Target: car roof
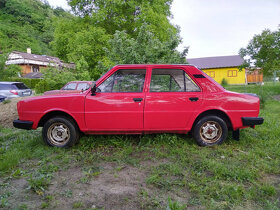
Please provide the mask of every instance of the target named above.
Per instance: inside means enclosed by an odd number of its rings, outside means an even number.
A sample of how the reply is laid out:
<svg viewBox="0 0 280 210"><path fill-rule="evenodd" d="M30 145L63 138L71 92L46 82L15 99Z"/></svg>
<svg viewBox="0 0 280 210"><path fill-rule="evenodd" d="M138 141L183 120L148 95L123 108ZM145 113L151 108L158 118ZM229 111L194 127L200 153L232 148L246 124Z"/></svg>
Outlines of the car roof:
<svg viewBox="0 0 280 210"><path fill-rule="evenodd" d="M5 82L0 82L0 84L10 84L23 83L21 82L9 82L3 81Z"/></svg>
<svg viewBox="0 0 280 210"><path fill-rule="evenodd" d="M92 81L71 81L66 84L73 82L77 82L75 83L79 82L83 82L92 83Z"/></svg>
<svg viewBox="0 0 280 210"><path fill-rule="evenodd" d="M171 66L194 66L195 68L195 65L189 64L119 64L114 67L130 67L128 66L134 67L132 66L139 67L143 67L141 66L145 67L154 66L152 67L158 66L156 67Z"/></svg>

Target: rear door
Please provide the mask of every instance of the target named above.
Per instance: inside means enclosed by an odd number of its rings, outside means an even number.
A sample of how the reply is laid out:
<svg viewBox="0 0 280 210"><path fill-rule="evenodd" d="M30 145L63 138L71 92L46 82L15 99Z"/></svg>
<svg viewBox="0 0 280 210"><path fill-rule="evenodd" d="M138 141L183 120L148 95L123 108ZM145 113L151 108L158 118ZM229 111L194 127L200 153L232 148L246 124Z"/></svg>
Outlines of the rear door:
<svg viewBox="0 0 280 210"><path fill-rule="evenodd" d="M143 116L145 96L144 89L146 74L146 69L142 68L140 69L118 69L112 72L102 83L97 85L97 90L96 94L92 96L90 92L86 97L85 108L85 122L90 132L94 133L99 132L103 133L107 131L110 133L140 133L143 129Z"/></svg>
<svg viewBox="0 0 280 210"><path fill-rule="evenodd" d="M149 90L146 94L145 110L144 115L144 126L146 131L167 131L165 130L174 131L179 131L186 130L189 121L200 107L203 101L203 95L200 88L190 77L185 71L184 69L159 69L153 68L152 72Z"/></svg>

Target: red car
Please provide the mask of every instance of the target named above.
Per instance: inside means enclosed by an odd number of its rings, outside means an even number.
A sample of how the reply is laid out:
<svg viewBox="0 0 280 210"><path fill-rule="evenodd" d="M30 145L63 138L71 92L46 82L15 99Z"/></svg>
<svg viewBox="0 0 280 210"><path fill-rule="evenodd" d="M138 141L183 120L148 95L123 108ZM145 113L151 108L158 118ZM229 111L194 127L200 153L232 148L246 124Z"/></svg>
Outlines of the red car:
<svg viewBox="0 0 280 210"><path fill-rule="evenodd" d="M92 83L91 81L72 81L70 82L69 82L63 87L59 90L53 90L44 92L44 95L49 95L71 93L79 93L83 91L87 90L91 87Z"/></svg>
<svg viewBox="0 0 280 210"><path fill-rule="evenodd" d="M77 142L80 132L87 134L137 134L160 133L186 133L191 132L199 145L206 146L220 144L227 138L228 130L232 131L234 139L239 139L239 129L250 127L263 123L263 118L258 117L259 111L259 99L256 95L236 93L228 91L218 84L206 74L192 65L118 65L111 69L94 84L91 89L80 93L40 96L25 99L17 103L19 119L14 121L14 127L25 129L36 129L43 126L42 133L44 141L50 146L65 147L71 146Z"/></svg>

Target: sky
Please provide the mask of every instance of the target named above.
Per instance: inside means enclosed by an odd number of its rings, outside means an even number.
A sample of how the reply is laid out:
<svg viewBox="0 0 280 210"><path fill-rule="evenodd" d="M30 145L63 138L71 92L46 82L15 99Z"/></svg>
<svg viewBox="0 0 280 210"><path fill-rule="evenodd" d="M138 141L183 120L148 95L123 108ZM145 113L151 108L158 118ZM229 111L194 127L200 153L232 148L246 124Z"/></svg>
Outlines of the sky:
<svg viewBox="0 0 280 210"><path fill-rule="evenodd" d="M255 34L259 34L265 29L276 30L280 25L280 0L174 0L171 9L173 16L171 20L172 23L179 26L181 30L180 35L182 38L182 43L178 48L178 50L182 50L184 46L189 46L189 52L187 56L189 58L207 57L216 56L237 55L240 47L246 47ZM70 10L70 8L67 4L66 0L48 0L50 4L55 7L58 6Z"/></svg>

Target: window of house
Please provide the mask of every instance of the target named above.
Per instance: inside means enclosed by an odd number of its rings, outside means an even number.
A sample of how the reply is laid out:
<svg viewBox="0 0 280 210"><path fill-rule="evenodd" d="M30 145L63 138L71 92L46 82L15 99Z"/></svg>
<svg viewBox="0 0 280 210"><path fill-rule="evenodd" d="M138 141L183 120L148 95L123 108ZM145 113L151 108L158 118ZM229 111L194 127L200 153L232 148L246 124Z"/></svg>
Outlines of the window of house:
<svg viewBox="0 0 280 210"><path fill-rule="evenodd" d="M39 65L32 65L32 72L39 72Z"/></svg>
<svg viewBox="0 0 280 210"><path fill-rule="evenodd" d="M196 84L183 70L177 69L152 69L152 74L150 86L150 92L196 92L200 91L200 89Z"/></svg>
<svg viewBox="0 0 280 210"><path fill-rule="evenodd" d="M206 74L212 78L215 78L215 71L207 71Z"/></svg>
<svg viewBox="0 0 280 210"><path fill-rule="evenodd" d="M237 70L228 70L228 77L237 77Z"/></svg>
<svg viewBox="0 0 280 210"><path fill-rule="evenodd" d="M146 72L146 70L142 69L136 69L132 70L126 69L122 69L124 70L119 70L117 71L103 82L102 84L98 86L97 92L142 92L143 90Z"/></svg>

